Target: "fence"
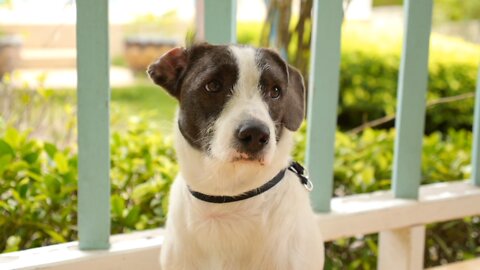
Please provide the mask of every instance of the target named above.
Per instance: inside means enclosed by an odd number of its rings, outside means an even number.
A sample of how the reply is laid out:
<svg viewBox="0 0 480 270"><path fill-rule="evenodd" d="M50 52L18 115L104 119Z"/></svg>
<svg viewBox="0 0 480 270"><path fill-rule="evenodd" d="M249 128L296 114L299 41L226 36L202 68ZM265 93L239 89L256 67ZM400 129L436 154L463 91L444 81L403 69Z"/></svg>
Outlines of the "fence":
<svg viewBox="0 0 480 270"><path fill-rule="evenodd" d="M425 234L425 224L480 214L480 71L478 77L474 126L474 144L472 156L473 178L468 181L421 186L421 156L427 85L429 45L433 0L408 0L404 1L405 19L405 32L399 78L395 149L392 190L332 199L334 147L339 80L341 26L343 13L341 0L315 0L314 5L314 16L310 78L307 146L307 162L311 179L316 187L312 194L313 206L318 213L319 227L327 241L343 237L380 232L378 269L422 269ZM77 14L79 177L79 243L70 243L4 255L0 256L0 264L21 269L43 266L49 269L89 269L107 267L114 269L129 269L134 267L144 269L155 269L159 249L162 241L161 230L150 231L110 237L109 128L108 0L77 0ZM197 2L199 34L212 43L235 43L235 1L204 0Z"/></svg>

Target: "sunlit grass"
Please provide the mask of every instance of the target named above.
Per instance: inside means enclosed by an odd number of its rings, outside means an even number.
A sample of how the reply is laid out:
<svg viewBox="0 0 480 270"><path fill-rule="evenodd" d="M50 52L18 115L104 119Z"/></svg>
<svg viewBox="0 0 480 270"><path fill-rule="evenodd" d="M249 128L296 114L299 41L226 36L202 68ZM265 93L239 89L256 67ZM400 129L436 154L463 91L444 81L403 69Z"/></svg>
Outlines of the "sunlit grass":
<svg viewBox="0 0 480 270"><path fill-rule="evenodd" d="M9 105L4 108L5 102L0 103L0 126L11 125L21 130L29 130L30 135L36 138L59 142L63 145L73 144L76 140L77 92L73 89L47 89L41 88L33 90L27 88L21 89L11 89L1 88L3 98ZM134 85L126 87L114 87L111 92L110 113L110 132L125 130L129 121L136 121L149 122L149 128L155 129L166 135L170 135L177 102L159 87L144 79L139 78Z"/></svg>
<svg viewBox="0 0 480 270"><path fill-rule="evenodd" d="M134 85L130 86L112 88L111 95L110 111L111 119L111 126L113 129L122 128L127 121L132 117L141 117L153 122L162 131L170 132L171 128L171 124L174 117L177 101L171 97L159 87L147 82L140 81ZM68 104L76 106L76 91L73 89L52 90L51 101L53 106L64 106Z"/></svg>

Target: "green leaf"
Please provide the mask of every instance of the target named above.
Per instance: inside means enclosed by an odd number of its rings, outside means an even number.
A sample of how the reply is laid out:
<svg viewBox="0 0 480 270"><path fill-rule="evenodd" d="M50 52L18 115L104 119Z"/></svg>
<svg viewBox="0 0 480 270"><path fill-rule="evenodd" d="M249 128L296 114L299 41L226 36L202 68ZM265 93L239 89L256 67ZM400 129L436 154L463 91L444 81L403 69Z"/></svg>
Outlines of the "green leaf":
<svg viewBox="0 0 480 270"><path fill-rule="evenodd" d="M49 194L52 195L56 195L60 192L61 186L60 182L57 178L50 175L47 175L45 178L45 182L46 188Z"/></svg>
<svg viewBox="0 0 480 270"><path fill-rule="evenodd" d="M18 193L21 198L26 199L29 186L29 179L27 178L25 178L21 180L18 185L17 188Z"/></svg>
<svg viewBox="0 0 480 270"><path fill-rule="evenodd" d="M57 147L53 144L49 143L45 143L44 146L44 148L48 155L51 159L54 159L54 156L57 151Z"/></svg>
<svg viewBox="0 0 480 270"><path fill-rule="evenodd" d="M151 195L156 193L157 189L155 184L150 182L147 182L136 186L133 191L132 194L132 199L136 201L139 200L140 200L146 196L151 196Z"/></svg>
<svg viewBox="0 0 480 270"><path fill-rule="evenodd" d="M0 156L0 178L3 178L1 177L5 171L8 167L12 159L12 156L10 155L3 155L5 156Z"/></svg>
<svg viewBox="0 0 480 270"><path fill-rule="evenodd" d="M10 144L5 141L6 140L0 139L0 156L9 155L14 156L14 151Z"/></svg>
<svg viewBox="0 0 480 270"><path fill-rule="evenodd" d="M27 170L30 166L28 163L22 160L18 160L12 159L10 163L9 162L9 167L11 171L15 172L15 174L17 174L24 170Z"/></svg>
<svg viewBox="0 0 480 270"><path fill-rule="evenodd" d="M366 240L365 240L368 246L372 252L376 255L378 254L378 248L376 242L374 241L370 238L366 238Z"/></svg>
<svg viewBox="0 0 480 270"><path fill-rule="evenodd" d="M113 216L122 217L123 210L125 207L125 203L123 199L119 195L115 194L111 196L111 202L112 212Z"/></svg>
<svg viewBox="0 0 480 270"><path fill-rule="evenodd" d="M164 214L166 215L168 213L169 203L169 194L166 194L166 195L162 197L162 209Z"/></svg>
<svg viewBox="0 0 480 270"><path fill-rule="evenodd" d="M32 164L36 162L39 156L40 152L33 152L29 153L22 158L30 164Z"/></svg>
<svg viewBox="0 0 480 270"><path fill-rule="evenodd" d="M68 166L68 162L66 156L61 152L56 152L54 156L54 160L58 169L61 174L63 174L67 173L69 169Z"/></svg>
<svg viewBox="0 0 480 270"><path fill-rule="evenodd" d="M5 209L9 209L10 208L8 204L4 201L1 201L0 199L0 209L5 210Z"/></svg>
<svg viewBox="0 0 480 270"><path fill-rule="evenodd" d="M66 242L66 239L60 234L51 229L46 229L46 228L42 230L49 235L56 243L59 243Z"/></svg>
<svg viewBox="0 0 480 270"><path fill-rule="evenodd" d="M140 207L136 205L129 211L125 219L125 224L130 227L134 227L137 222L138 222L140 215Z"/></svg>
<svg viewBox="0 0 480 270"><path fill-rule="evenodd" d="M17 203L23 204L25 202L19 194L17 190L12 189L11 192L11 194L14 200L15 199L17 201L19 202Z"/></svg>
<svg viewBox="0 0 480 270"><path fill-rule="evenodd" d="M11 127L8 127L6 131L4 136L5 140L12 148L16 148L19 146L21 139L21 135L18 130L15 129Z"/></svg>
<svg viewBox="0 0 480 270"><path fill-rule="evenodd" d="M27 171L26 174L29 177L34 180L38 182L42 182L44 176L41 175L31 171Z"/></svg>
<svg viewBox="0 0 480 270"><path fill-rule="evenodd" d="M9 252L18 251L19 249L19 245L21 242L21 237L16 235L12 235L8 237L6 243L7 243L6 247L5 252Z"/></svg>

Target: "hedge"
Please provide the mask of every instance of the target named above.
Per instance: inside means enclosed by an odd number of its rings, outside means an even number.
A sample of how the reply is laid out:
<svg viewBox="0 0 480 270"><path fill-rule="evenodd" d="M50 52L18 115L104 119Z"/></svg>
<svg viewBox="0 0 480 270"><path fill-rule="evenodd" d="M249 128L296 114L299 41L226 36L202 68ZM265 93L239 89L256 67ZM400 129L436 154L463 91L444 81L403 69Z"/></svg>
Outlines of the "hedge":
<svg viewBox="0 0 480 270"><path fill-rule="evenodd" d="M29 138L27 132L20 132L10 127L3 127L0 131L0 251L7 252L75 240L77 236L77 177L77 157L73 148L58 149L54 144ZM133 118L129 123L127 130L112 134L111 147L111 164L112 192L111 199L112 233L121 233L158 227L164 225L169 187L178 170L170 137L165 137L144 121ZM394 130L386 131L367 130L361 135L353 135L337 132L335 170L335 195L343 195L389 188L391 171ZM470 173L470 152L472 135L469 131L451 131L445 136L435 133L425 137L422 172L424 183L468 178ZM426 265L435 265L444 262L480 255L480 224L478 219L465 218L465 222L448 222L429 227L427 244ZM377 247L375 236L336 240L327 244L327 269L338 269L364 267L375 268ZM303 160L305 145L305 124L296 138L298 142L294 152L295 159Z"/></svg>
<svg viewBox="0 0 480 270"><path fill-rule="evenodd" d="M336 132L334 174L334 195L339 196L376 191L391 188L391 180L395 130L375 130L367 129L360 135L350 135L340 132ZM456 131L452 129L445 134L436 132L424 137L422 159L422 184L453 181L461 179L470 179L471 168L470 163L471 155L472 133L464 130ZM425 254L425 267L430 267L455 261L469 259L480 256L480 217L466 217L462 219L427 225L427 232ZM326 269L376 269L376 256L378 251L377 240L377 234L337 240L326 244ZM294 156L299 160L304 158L305 125L301 131L297 136L297 147L294 152Z"/></svg>
<svg viewBox="0 0 480 270"><path fill-rule="evenodd" d="M54 144L29 138L27 131L21 132L11 127L0 130L0 251L6 252L75 240L77 236L77 156L73 148L59 149ZM164 137L155 130L147 127L146 123L138 122L133 118L126 132L112 134L111 145L111 194L112 234L158 227L164 223L167 204L167 196L170 185L178 169L171 144L170 139Z"/></svg>
<svg viewBox="0 0 480 270"><path fill-rule="evenodd" d="M376 29L355 25L350 25L344 28L344 40L342 44L341 78L340 87L341 91L340 98L339 122L344 130L357 126L363 122L372 120L395 113L396 103L396 94L401 42L398 34L379 33ZM460 40L445 37L433 34L431 38L430 51L428 90L427 99L431 101L444 97L455 96L474 92L480 55L480 46L467 43ZM471 129L473 114L473 97L460 101L434 106L427 110L426 121L426 133L437 131L446 131L450 128L458 129L462 128ZM393 122L386 126L391 127Z"/></svg>

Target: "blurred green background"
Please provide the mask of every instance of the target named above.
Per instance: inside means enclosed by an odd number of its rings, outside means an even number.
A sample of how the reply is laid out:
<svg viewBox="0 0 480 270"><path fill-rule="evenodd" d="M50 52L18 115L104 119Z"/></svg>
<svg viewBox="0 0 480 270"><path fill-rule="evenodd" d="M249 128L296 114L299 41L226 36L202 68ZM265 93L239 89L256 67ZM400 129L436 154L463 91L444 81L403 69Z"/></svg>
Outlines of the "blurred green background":
<svg viewBox="0 0 480 270"><path fill-rule="evenodd" d="M19 81L20 74L15 71L4 75L0 85L0 252L8 252L77 239L77 217L76 92L73 87L50 88L46 76L37 76L34 85ZM340 93L335 151L335 178L333 196L339 196L390 189L392 168L397 79L401 52L402 30L398 26L382 25L366 20L345 20L342 29L342 51ZM171 128L177 102L148 80L143 72L134 71L130 85L112 87L111 104L111 126L112 234L161 227L165 221L169 186L178 170L172 145ZM480 56L480 46L469 39L458 36L449 36L440 31L431 35L427 113L422 162L422 184L467 179L471 175L470 155L472 138L473 99ZM285 58L301 69L307 79L311 21L299 14L310 9L311 1L303 1L298 14L293 14L284 26L291 34L286 38L278 38L271 31L272 21L240 22L238 26L238 43L285 49ZM480 256L480 217L467 217L463 219L428 225L425 255L425 267L433 266ZM377 234L327 242L327 269L376 269ZM480 23L480 2L475 0L435 0L434 26L469 22ZM162 16L140 16L125 27L130 35L146 28L150 30L180 24L186 35L192 37L191 23L179 23L175 13L171 12ZM295 159L302 161L305 154L305 123L296 137ZM373 0L374 10L387 8L398 11L400 0ZM126 55L112 55L112 65L126 69L130 63ZM373 125L372 120L385 119L381 125ZM272 1L272 6L282 1ZM300 36L299 25L304 33Z"/></svg>

